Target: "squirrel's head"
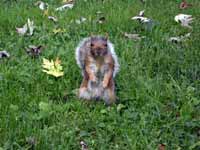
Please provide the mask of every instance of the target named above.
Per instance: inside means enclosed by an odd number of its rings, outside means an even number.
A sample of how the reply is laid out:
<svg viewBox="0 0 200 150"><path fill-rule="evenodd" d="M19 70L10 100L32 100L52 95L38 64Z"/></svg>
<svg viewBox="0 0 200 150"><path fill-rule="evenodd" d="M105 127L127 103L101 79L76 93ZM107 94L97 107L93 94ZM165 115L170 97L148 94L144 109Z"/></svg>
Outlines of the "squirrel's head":
<svg viewBox="0 0 200 150"><path fill-rule="evenodd" d="M95 57L101 56L105 56L106 55L108 51L107 38L101 37L91 37L91 41L90 45L91 49L90 47L91 51L91 55Z"/></svg>

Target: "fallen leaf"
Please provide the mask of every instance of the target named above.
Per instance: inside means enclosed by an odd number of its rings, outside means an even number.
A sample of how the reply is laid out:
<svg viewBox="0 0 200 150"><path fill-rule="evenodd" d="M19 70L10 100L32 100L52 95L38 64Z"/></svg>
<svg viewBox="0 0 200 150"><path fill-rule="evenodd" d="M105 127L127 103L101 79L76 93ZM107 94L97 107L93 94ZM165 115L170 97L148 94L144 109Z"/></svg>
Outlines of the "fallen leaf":
<svg viewBox="0 0 200 150"><path fill-rule="evenodd" d="M28 17L28 23L27 23L29 31L29 35L32 35L35 28L34 23L35 22L31 21Z"/></svg>
<svg viewBox="0 0 200 150"><path fill-rule="evenodd" d="M168 41L170 42L179 43L185 40L190 37L191 33L187 33L186 35L177 37L170 37L170 39Z"/></svg>
<svg viewBox="0 0 200 150"><path fill-rule="evenodd" d="M141 10L143 11L140 11L138 15L131 18L133 20L137 20L142 23L148 23L152 21L152 20L146 17L144 17L144 11L146 10Z"/></svg>
<svg viewBox="0 0 200 150"><path fill-rule="evenodd" d="M182 9L187 9L189 7L193 5L188 3L184 0L183 0L180 4L179 8Z"/></svg>
<svg viewBox="0 0 200 150"><path fill-rule="evenodd" d="M43 15L45 16L49 16L49 10L47 9L48 10L44 10Z"/></svg>
<svg viewBox="0 0 200 150"><path fill-rule="evenodd" d="M181 38L179 37L171 37L169 40L169 42L178 43L180 43L181 42Z"/></svg>
<svg viewBox="0 0 200 150"><path fill-rule="evenodd" d="M28 49L27 47L26 50L26 51L30 56L35 57L39 56L41 53L42 47L40 44L39 46L29 45Z"/></svg>
<svg viewBox="0 0 200 150"><path fill-rule="evenodd" d="M68 4L66 4L60 7L56 8L56 11L62 11L66 9L72 9L74 6L73 2L72 4L70 3Z"/></svg>
<svg viewBox="0 0 200 150"><path fill-rule="evenodd" d="M143 38L145 38L145 36L141 36L138 34L132 34L124 33L124 36L127 38L131 39L135 41L140 40Z"/></svg>
<svg viewBox="0 0 200 150"><path fill-rule="evenodd" d="M59 60L58 56L55 61L55 66L59 65L60 63L61 65L61 60Z"/></svg>
<svg viewBox="0 0 200 150"><path fill-rule="evenodd" d="M65 4L69 3L73 3L75 1L73 0L63 0L62 2Z"/></svg>
<svg viewBox="0 0 200 150"><path fill-rule="evenodd" d="M48 16L48 19L54 21L52 22L57 22L58 21L57 17L52 16Z"/></svg>
<svg viewBox="0 0 200 150"><path fill-rule="evenodd" d="M101 17L96 21L100 24L103 24L106 20L107 19L103 16Z"/></svg>
<svg viewBox="0 0 200 150"><path fill-rule="evenodd" d="M87 144L83 141L80 142L81 148L81 150L88 150L88 148Z"/></svg>
<svg viewBox="0 0 200 150"><path fill-rule="evenodd" d="M99 15L104 14L100 11L97 11L96 14Z"/></svg>
<svg viewBox="0 0 200 150"><path fill-rule="evenodd" d="M86 21L87 19L83 17L80 17L80 19L77 19L75 22L78 24L80 24Z"/></svg>
<svg viewBox="0 0 200 150"><path fill-rule="evenodd" d="M147 23L151 21L150 19L145 17L136 16L131 18L133 20L137 20L142 23Z"/></svg>
<svg viewBox="0 0 200 150"><path fill-rule="evenodd" d="M10 56L10 55L7 51L3 50L5 51L0 51L0 58L9 58Z"/></svg>
<svg viewBox="0 0 200 150"><path fill-rule="evenodd" d="M144 15L145 10L143 10L139 12L139 16L143 17Z"/></svg>
<svg viewBox="0 0 200 150"><path fill-rule="evenodd" d="M159 150L165 150L165 146L166 147L164 144L159 144L158 149Z"/></svg>
<svg viewBox="0 0 200 150"><path fill-rule="evenodd" d="M103 12L99 11L96 12L97 18L96 22L100 24L102 24L106 21L106 17L105 17Z"/></svg>
<svg viewBox="0 0 200 150"><path fill-rule="evenodd" d="M43 71L44 72L45 72L50 75L52 75L56 77L59 77L64 75L64 72L62 70L61 61L57 58L55 62L53 60L49 61L48 59L43 58L43 63L42 67L44 68Z"/></svg>
<svg viewBox="0 0 200 150"><path fill-rule="evenodd" d="M27 34L26 33L28 29L28 27L26 23L22 28L16 28L17 33L19 33L21 35Z"/></svg>
<svg viewBox="0 0 200 150"><path fill-rule="evenodd" d="M16 28L17 33L19 33L20 35L24 35L28 32L26 31L29 31L29 34L27 35L32 35L35 28L34 23L35 22L31 21L28 17L27 23L21 28Z"/></svg>
<svg viewBox="0 0 200 150"><path fill-rule="evenodd" d="M192 23L194 18L192 18L192 15L183 14L179 14L177 15L176 15L174 19L175 19L176 22L181 23L181 25L185 27L192 28L189 24Z"/></svg>
<svg viewBox="0 0 200 150"><path fill-rule="evenodd" d="M43 10L48 9L48 3L46 3L42 1L38 1L34 4L39 7L39 9Z"/></svg>
<svg viewBox="0 0 200 150"><path fill-rule="evenodd" d="M64 33L62 32L66 31L60 28L56 28L54 29L53 30L54 35L55 34L60 33Z"/></svg>
<svg viewBox="0 0 200 150"><path fill-rule="evenodd" d="M117 107L117 112L119 112L123 109L127 107L126 106L122 104L118 104Z"/></svg>

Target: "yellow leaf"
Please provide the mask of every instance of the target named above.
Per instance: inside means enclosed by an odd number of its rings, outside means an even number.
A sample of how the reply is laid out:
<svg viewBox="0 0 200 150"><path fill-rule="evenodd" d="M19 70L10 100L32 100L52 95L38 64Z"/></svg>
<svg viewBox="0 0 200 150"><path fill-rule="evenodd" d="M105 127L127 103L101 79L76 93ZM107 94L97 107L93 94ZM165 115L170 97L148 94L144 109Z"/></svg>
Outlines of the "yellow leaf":
<svg viewBox="0 0 200 150"><path fill-rule="evenodd" d="M57 28L53 29L53 33L55 34L60 33L65 31L60 28L55 29Z"/></svg>
<svg viewBox="0 0 200 150"><path fill-rule="evenodd" d="M60 61L58 57L57 56L55 63L55 65L57 65L61 64L61 59Z"/></svg>
<svg viewBox="0 0 200 150"><path fill-rule="evenodd" d="M50 75L52 75L56 77L59 77L64 75L64 72L62 70L61 62L58 57L55 62L53 60L49 61L48 59L43 58L43 63L42 67L44 68L42 71Z"/></svg>
<svg viewBox="0 0 200 150"><path fill-rule="evenodd" d="M48 9L43 11L45 12L44 13L43 12L44 16L49 16L49 12Z"/></svg>

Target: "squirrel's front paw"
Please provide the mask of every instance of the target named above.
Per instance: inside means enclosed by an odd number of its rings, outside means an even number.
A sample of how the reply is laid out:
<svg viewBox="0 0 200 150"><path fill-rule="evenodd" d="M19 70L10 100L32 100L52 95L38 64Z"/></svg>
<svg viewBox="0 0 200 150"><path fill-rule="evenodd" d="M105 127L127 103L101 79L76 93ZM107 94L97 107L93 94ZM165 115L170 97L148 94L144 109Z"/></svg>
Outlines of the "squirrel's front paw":
<svg viewBox="0 0 200 150"><path fill-rule="evenodd" d="M95 76L91 76L90 80L93 82L96 82L97 80L97 78Z"/></svg>
<svg viewBox="0 0 200 150"><path fill-rule="evenodd" d="M108 84L108 82L109 81L105 80L103 82L103 88L107 88Z"/></svg>

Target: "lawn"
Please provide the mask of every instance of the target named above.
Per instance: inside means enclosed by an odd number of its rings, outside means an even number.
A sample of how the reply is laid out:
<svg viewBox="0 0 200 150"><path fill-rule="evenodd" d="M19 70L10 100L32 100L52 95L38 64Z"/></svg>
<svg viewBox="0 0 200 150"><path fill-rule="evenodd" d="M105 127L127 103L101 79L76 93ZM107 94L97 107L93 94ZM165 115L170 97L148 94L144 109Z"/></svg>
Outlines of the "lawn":
<svg viewBox="0 0 200 150"><path fill-rule="evenodd" d="M49 5L48 11L43 11L33 4L38 0L0 0L0 50L7 50L11 56L0 60L0 150L15 149L55 149L76 150L81 149L80 142L84 141L88 146L89 150L153 150L157 149L166 150L200 150L200 40L200 0L188 0L193 6L183 10L179 9L180 0L146 0L145 4L138 0L76 0L73 8L58 12L54 9L63 5L62 0L45 0ZM116 52L118 56L121 70L115 79L118 103L109 107L102 102L87 102L79 100L75 94L75 89L79 88L82 79L81 72L75 61L75 49L81 39L92 34L105 36L107 32L110 40L114 43ZM56 78L47 74L42 71L43 58L56 60L57 56L61 61L64 72L64 76ZM33 36L20 36L16 31L16 27L22 27L28 19L33 20L36 27ZM180 13L189 14L195 18L192 24L192 29L184 27L174 21L174 16ZM154 25L150 28L130 19L145 8L145 16L154 20ZM39 57L33 58L26 54L26 48L30 45L43 45L43 50ZM174 43L167 41L171 37L184 35L191 32L191 36L181 43ZM146 37L137 42L124 37L123 32L136 33ZM59 22L55 23L48 19L47 15L52 15L58 18ZM84 16L88 20L78 25L76 20ZM101 15L105 17L105 22L99 24L98 19ZM103 14L96 14L99 10ZM60 30L55 34L55 29Z"/></svg>

